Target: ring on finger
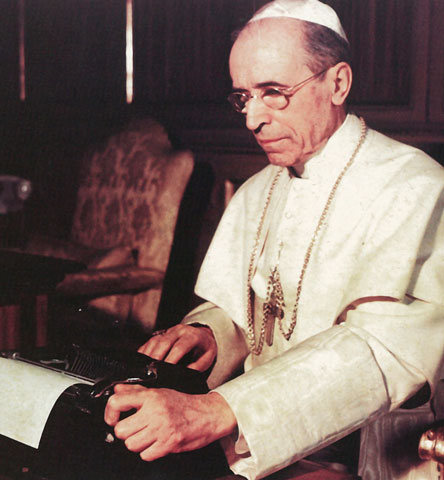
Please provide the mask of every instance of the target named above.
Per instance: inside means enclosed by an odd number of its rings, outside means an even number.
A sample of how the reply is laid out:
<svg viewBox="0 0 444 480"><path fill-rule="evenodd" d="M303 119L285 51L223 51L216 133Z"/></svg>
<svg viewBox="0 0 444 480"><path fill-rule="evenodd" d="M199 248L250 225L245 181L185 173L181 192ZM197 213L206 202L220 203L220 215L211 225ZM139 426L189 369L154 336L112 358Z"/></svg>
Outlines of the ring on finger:
<svg viewBox="0 0 444 480"><path fill-rule="evenodd" d="M163 335L167 332L167 329L162 329L158 330L152 333L152 337L156 336Z"/></svg>

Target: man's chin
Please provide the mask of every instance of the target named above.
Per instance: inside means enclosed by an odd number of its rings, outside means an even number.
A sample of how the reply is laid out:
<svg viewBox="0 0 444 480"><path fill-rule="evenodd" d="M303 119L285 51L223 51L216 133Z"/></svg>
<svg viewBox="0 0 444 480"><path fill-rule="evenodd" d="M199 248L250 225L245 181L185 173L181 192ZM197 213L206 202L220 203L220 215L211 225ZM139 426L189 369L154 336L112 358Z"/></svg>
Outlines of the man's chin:
<svg viewBox="0 0 444 480"><path fill-rule="evenodd" d="M293 157L289 157L288 155L283 155L283 154L267 152L267 156L269 163L276 166L285 167L297 167L302 162L300 162Z"/></svg>

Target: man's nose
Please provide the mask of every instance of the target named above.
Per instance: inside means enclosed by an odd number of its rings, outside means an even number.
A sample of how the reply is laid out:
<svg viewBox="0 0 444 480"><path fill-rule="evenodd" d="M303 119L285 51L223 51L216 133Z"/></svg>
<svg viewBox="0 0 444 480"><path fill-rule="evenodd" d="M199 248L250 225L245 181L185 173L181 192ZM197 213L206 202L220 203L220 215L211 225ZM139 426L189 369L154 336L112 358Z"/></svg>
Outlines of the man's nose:
<svg viewBox="0 0 444 480"><path fill-rule="evenodd" d="M270 123L271 119L269 108L265 105L261 99L254 96L249 99L245 106L246 124L247 128L252 131L256 131L262 127L262 125Z"/></svg>

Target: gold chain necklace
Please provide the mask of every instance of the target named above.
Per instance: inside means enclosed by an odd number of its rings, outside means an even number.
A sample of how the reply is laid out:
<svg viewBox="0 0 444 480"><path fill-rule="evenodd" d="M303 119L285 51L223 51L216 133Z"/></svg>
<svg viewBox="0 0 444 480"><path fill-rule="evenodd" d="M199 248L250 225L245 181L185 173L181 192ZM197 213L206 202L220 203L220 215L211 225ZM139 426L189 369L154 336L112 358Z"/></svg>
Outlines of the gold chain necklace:
<svg viewBox="0 0 444 480"><path fill-rule="evenodd" d="M276 185L284 169L279 169L273 180L268 193L258 226L248 268L246 300L247 310L247 336L251 353L257 355L262 352L264 341L271 347L273 341L275 320L278 319L279 328L286 341L290 339L297 322L297 316L303 281L314 246L324 223L338 187L344 176L354 161L356 156L365 140L367 132L367 127L364 120L360 117L361 125L361 132L359 140L350 158L337 178L331 190L308 247L305 255L296 291L296 298L292 313L289 329L285 331L283 323L285 305L279 271L277 264L271 271L268 282L266 300L263 306L263 315L258 342L256 342L254 327L254 320L252 300L252 281L259 243L267 211Z"/></svg>

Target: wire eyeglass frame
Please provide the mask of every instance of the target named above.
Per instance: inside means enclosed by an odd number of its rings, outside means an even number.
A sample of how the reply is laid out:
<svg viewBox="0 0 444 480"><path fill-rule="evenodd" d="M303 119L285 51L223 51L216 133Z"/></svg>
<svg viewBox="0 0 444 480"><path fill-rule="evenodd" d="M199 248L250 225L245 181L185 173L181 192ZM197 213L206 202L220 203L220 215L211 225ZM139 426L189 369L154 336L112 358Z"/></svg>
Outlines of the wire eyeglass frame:
<svg viewBox="0 0 444 480"><path fill-rule="evenodd" d="M236 112L243 113L247 103L253 98L260 98L267 107L276 110L280 110L284 109L288 106L290 99L297 91L329 70L329 67L311 76L291 87L283 87L270 86L260 87L260 94L253 95L249 92L235 91L230 94L227 98L230 103Z"/></svg>

